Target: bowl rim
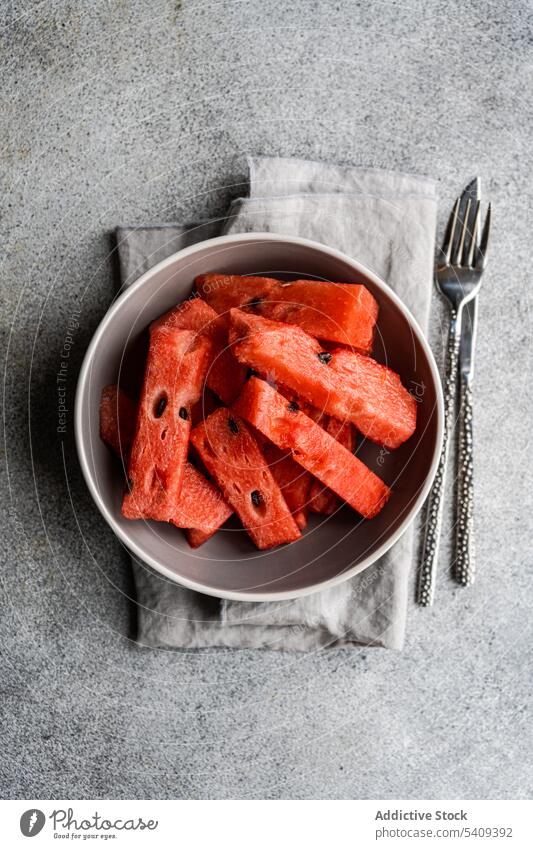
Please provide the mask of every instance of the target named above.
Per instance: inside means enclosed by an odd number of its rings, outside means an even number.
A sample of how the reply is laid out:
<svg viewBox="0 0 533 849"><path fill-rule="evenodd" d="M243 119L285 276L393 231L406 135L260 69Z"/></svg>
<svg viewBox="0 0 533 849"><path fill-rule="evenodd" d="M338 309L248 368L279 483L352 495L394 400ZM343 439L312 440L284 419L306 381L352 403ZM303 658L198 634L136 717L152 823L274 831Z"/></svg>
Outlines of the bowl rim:
<svg viewBox="0 0 533 849"><path fill-rule="evenodd" d="M181 586L213 597L252 602L287 600L302 597L338 585L364 571L386 553L408 529L421 509L435 478L444 438L444 401L440 375L434 356L424 333L410 311L388 284L365 265L336 249L310 239L267 232L224 235L205 240L176 252L152 267L126 288L112 304L98 325L87 348L78 377L74 411L74 429L77 452L84 479L94 502L109 526L129 551L164 577ZM429 469L423 485L396 531L375 551L357 564L333 577L297 590L255 593L242 591L227 591L178 576L157 559L146 552L124 531L106 505L91 474L83 437L82 401L90 373L94 355L103 334L125 302L141 289L150 278L176 262L176 258L183 260L206 248L253 241L281 242L309 248L348 264L358 273L365 276L389 297L407 320L426 356L434 382L436 394L435 408L437 435Z"/></svg>

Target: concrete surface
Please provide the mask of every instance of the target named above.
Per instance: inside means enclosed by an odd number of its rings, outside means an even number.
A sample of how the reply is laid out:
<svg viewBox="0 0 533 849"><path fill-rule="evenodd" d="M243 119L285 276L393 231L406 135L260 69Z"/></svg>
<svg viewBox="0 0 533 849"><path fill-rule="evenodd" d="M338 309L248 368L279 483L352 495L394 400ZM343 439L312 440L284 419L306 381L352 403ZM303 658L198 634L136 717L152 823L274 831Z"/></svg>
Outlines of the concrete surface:
<svg viewBox="0 0 533 849"><path fill-rule="evenodd" d="M532 542L531 433L531 77L533 61L531 6L520 2L331 2L118 0L50 2L2 3L1 223L6 437L3 482L0 649L2 653L0 790L3 797L288 797L525 798L533 793L531 715ZM339 650L302 656L269 652L160 652L137 649L130 638L134 615L128 559L95 511L79 474L72 439L58 439L56 379L69 329L73 330L67 378L69 428L76 375L85 348L112 295L112 269L107 233L118 223L137 224L220 214L240 190L246 152L303 156L391 167L437 177L444 213L467 178L479 173L495 211L491 264L481 302L476 388L476 511L479 580L469 592L453 586L448 576L449 547L443 551L436 607L418 610L411 601L406 648L401 655L377 649ZM432 340L439 353L445 315L435 302Z"/></svg>

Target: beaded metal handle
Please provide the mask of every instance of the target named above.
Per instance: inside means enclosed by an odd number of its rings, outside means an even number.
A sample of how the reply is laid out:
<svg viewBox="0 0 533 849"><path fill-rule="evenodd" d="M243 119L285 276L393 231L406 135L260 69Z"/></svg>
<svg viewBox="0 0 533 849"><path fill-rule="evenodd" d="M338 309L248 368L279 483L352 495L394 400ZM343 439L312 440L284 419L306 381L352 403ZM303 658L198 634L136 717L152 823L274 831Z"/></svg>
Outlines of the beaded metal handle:
<svg viewBox="0 0 533 849"><path fill-rule="evenodd" d="M474 496L473 479L473 415L472 392L470 384L466 377L461 378L461 399L458 467L459 473L457 499L456 556L453 571L454 579L463 586L467 586L473 583L475 578L475 565L473 519Z"/></svg>
<svg viewBox="0 0 533 849"><path fill-rule="evenodd" d="M445 413L443 444L435 479L428 501L425 538L422 559L419 567L417 591L417 602L426 607L433 603L439 542L441 532L444 491L449 450L450 436L452 431L457 378L460 336L460 328L457 311L452 309L450 320L450 329L448 341L445 374L446 374L444 395Z"/></svg>

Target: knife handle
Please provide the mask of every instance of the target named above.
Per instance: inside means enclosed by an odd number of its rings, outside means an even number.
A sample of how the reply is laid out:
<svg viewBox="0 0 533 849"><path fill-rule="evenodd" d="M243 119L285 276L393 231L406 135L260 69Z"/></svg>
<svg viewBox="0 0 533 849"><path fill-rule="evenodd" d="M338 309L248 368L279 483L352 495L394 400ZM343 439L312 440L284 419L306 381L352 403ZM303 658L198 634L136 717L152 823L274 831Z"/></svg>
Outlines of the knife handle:
<svg viewBox="0 0 533 849"><path fill-rule="evenodd" d="M454 580L463 586L470 586L475 580L475 562L473 516L474 498L473 473L473 413L472 390L468 377L462 376L460 387L460 423L458 453L457 525L456 526L456 554L453 571Z"/></svg>
<svg viewBox="0 0 533 849"><path fill-rule="evenodd" d="M419 566L416 599L418 604L425 606L432 605L434 596L438 553L441 530L445 483L449 451L450 438L453 428L453 419L457 380L460 337L460 316L454 308L451 312L445 371L445 381L444 396L445 414L443 443L437 471L427 504L426 530L422 558Z"/></svg>

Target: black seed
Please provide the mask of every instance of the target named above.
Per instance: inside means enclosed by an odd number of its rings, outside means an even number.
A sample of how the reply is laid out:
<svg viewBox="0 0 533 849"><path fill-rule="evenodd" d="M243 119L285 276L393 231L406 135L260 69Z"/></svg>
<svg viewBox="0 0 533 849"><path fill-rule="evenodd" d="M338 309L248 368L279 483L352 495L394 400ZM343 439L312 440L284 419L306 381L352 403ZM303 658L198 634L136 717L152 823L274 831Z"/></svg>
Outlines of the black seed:
<svg viewBox="0 0 533 849"><path fill-rule="evenodd" d="M252 377L253 376L257 376L258 373L252 368L249 368L247 372L246 379L248 379Z"/></svg>
<svg viewBox="0 0 533 849"><path fill-rule="evenodd" d="M324 364L328 364L332 358L332 354L328 352L320 352L317 356L320 361Z"/></svg>
<svg viewBox="0 0 533 849"><path fill-rule="evenodd" d="M156 402L154 409L154 414L156 418L161 417L166 407L167 403L167 395L162 395Z"/></svg>
<svg viewBox="0 0 533 849"><path fill-rule="evenodd" d="M299 406L295 401L291 401L288 405L288 410L291 412L295 412L299 411Z"/></svg>
<svg viewBox="0 0 533 849"><path fill-rule="evenodd" d="M259 306L263 300L259 297L255 297L249 301L246 306L248 307L255 308Z"/></svg>
<svg viewBox="0 0 533 849"><path fill-rule="evenodd" d="M179 415L181 419L186 420L188 419L188 412L186 408L185 407L181 407L179 410Z"/></svg>
<svg viewBox="0 0 533 849"><path fill-rule="evenodd" d="M231 431L235 434L239 433L239 428L236 422L231 416L228 420L228 425Z"/></svg>
<svg viewBox="0 0 533 849"><path fill-rule="evenodd" d="M261 505L262 501L261 493L257 490L255 490L251 492L251 500L254 505L254 506L258 507Z"/></svg>

